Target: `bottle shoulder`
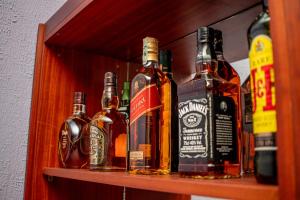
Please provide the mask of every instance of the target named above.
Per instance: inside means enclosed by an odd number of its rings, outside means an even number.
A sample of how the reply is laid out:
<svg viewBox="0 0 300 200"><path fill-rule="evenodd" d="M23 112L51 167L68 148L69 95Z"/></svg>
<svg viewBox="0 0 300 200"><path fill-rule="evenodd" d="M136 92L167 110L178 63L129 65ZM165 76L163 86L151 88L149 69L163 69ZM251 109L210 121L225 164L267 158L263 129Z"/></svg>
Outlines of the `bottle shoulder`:
<svg viewBox="0 0 300 200"><path fill-rule="evenodd" d="M270 35L270 17L268 12L261 12L257 17L252 23L248 29L247 33L248 35L249 45L251 41L251 40L256 37L256 36L261 34Z"/></svg>

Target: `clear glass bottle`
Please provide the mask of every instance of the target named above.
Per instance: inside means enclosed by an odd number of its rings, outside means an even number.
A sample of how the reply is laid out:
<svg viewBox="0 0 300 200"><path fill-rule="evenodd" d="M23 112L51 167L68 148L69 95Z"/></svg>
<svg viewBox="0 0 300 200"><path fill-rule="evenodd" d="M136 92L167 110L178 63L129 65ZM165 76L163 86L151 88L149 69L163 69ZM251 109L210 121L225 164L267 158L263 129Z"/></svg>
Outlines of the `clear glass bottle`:
<svg viewBox="0 0 300 200"><path fill-rule="evenodd" d="M178 136L178 104L177 89L177 85L173 79L172 70L172 52L169 50L160 50L159 63L160 61L160 68L164 74L160 90L162 106L161 111L161 145L160 149L164 149L165 154L161 154L161 169L167 172L171 171L172 172L178 172Z"/></svg>
<svg viewBox="0 0 300 200"><path fill-rule="evenodd" d="M129 165L129 172L135 174L163 174L167 172L160 168L161 159L164 152L160 149L161 119L161 98L160 89L163 74L159 68L158 63L158 42L155 38L147 37L143 39L143 66L132 80L131 85L130 118L130 131L129 158L130 156Z"/></svg>
<svg viewBox="0 0 300 200"><path fill-rule="evenodd" d="M272 184L277 184L277 164L276 157L277 153L276 138L277 127L276 116L275 82L274 68L273 63L273 57L272 40L270 34L270 17L268 7L268 0L262 0L263 10L249 27L248 32L249 51L250 71L251 90L252 100L253 124L253 130L255 138L255 175L258 182Z"/></svg>
<svg viewBox="0 0 300 200"><path fill-rule="evenodd" d="M115 73L111 72L106 72L104 80L104 88L102 97L101 102L102 106L102 110L94 115L90 123L90 170L115 171L125 171L126 167L126 159L127 139L126 122L123 115L118 112L119 99L117 93L116 77Z"/></svg>
<svg viewBox="0 0 300 200"><path fill-rule="evenodd" d="M66 168L86 168L88 164L89 154L89 135L88 131L87 126L90 120L86 115L86 95L82 92L74 92L73 111L73 115L69 117L65 120L61 126L59 134L58 148L60 165Z"/></svg>
<svg viewBox="0 0 300 200"><path fill-rule="evenodd" d="M237 124L237 105L233 97L237 98L239 90L237 86L219 77L217 71L217 61L213 46L214 34L213 29L206 27L202 27L198 29L197 45L198 51L196 61L196 74L194 79L178 86L178 97L179 135L179 174L183 176L190 176L196 178L223 178L236 177L240 176L240 159L239 154L240 148L239 135Z"/></svg>

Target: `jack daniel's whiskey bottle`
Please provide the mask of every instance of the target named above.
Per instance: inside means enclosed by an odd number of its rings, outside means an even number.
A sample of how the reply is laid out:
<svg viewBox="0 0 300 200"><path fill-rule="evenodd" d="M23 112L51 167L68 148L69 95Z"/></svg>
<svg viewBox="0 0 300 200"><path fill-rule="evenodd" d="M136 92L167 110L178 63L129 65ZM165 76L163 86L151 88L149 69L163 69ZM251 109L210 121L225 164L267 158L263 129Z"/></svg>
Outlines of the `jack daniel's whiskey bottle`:
<svg viewBox="0 0 300 200"><path fill-rule="evenodd" d="M102 97L101 101L102 107L102 111L95 114L90 123L90 169L94 170L111 171L126 170L126 151L127 147L126 144L127 136L126 123L125 119L123 115L117 111L119 102L118 96L117 94L116 77L115 73L110 72L106 72L104 80L104 88Z"/></svg>
<svg viewBox="0 0 300 200"><path fill-rule="evenodd" d="M161 94L159 93L163 75L158 66L158 42L155 38L147 37L143 39L143 68L136 74L131 83L130 120L130 135L129 172L135 174L156 174L165 173L165 170L160 168L162 154L164 154L160 148L160 142L161 130Z"/></svg>
<svg viewBox="0 0 300 200"><path fill-rule="evenodd" d="M251 25L248 30L248 38L250 49L249 53L250 67L251 92L252 96L253 128L255 139L255 173L257 181L263 183L268 183L277 184L277 175L276 152L277 152L276 139L275 135L277 130L276 116L275 83L275 79L273 61L272 41L270 35L270 18L268 8L268 0L263 0L263 10Z"/></svg>
<svg viewBox="0 0 300 200"><path fill-rule="evenodd" d="M90 120L86 115L86 104L85 106L86 97L84 93L80 92L75 92L74 94L73 115L70 117L62 124L59 135L59 141L58 145L59 151L59 158L61 166L67 168L83 168L87 167L89 155L89 137L87 125Z"/></svg>
<svg viewBox="0 0 300 200"><path fill-rule="evenodd" d="M238 95L238 89L235 84L230 83L218 76L217 71L217 61L213 46L214 33L212 28L205 27L198 28L198 50L196 62L196 74L194 79L178 87L178 95L179 101L178 105L179 127L179 175L206 178L226 178L234 176L240 176L239 141L237 123L237 105L234 100Z"/></svg>

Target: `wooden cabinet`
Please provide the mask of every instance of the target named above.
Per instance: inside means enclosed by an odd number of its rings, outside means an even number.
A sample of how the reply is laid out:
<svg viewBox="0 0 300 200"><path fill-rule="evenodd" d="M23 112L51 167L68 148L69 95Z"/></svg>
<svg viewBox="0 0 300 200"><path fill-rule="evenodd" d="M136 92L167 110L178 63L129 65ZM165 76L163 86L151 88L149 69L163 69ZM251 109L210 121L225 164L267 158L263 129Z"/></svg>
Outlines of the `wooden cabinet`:
<svg viewBox="0 0 300 200"><path fill-rule="evenodd" d="M279 186L258 185L253 178L246 178L227 180L198 180L181 178L176 175L164 176L135 176L117 172L113 173L93 172L86 170L72 170L58 168L57 147L57 140L60 123L71 113L73 91L83 90L87 93L87 109L90 116L99 111L104 72L109 70L118 73L119 85L125 80L128 63L131 78L139 65L142 48L142 37L151 36L158 38L160 48L172 49L174 56L174 78L179 84L189 79L194 72L194 62L196 51L196 33L197 27L210 25L223 31L225 57L232 62L247 57L248 50L246 32L251 22L261 10L259 0L190 0L186 1L174 0L157 1L151 0L138 1L134 0L107 1L101 0L68 0L46 23L39 25L34 76L28 148L25 194L25 199L122 199L123 186L126 186L127 199L190 199L191 194L238 199L300 199L300 189L300 152L297 146L300 142L298 121L300 117L300 79L296 76L300 74L300 67L296 67L300 60L300 29L296 28L300 25L299 17L300 1L270 0L271 26L275 58L278 131L277 137L278 153Z"/></svg>

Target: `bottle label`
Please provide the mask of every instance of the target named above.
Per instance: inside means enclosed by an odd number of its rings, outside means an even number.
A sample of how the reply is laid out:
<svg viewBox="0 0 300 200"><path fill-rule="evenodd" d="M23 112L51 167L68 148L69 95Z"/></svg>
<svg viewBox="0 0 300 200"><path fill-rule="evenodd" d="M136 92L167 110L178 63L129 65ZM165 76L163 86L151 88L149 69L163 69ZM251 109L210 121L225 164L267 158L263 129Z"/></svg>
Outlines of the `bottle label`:
<svg viewBox="0 0 300 200"><path fill-rule="evenodd" d="M145 113L158 108L161 106L160 101L158 89L156 85L155 84L151 84L151 85L145 87L135 95L132 99L130 103L130 124L134 123L138 118L145 114Z"/></svg>
<svg viewBox="0 0 300 200"><path fill-rule="evenodd" d="M271 132L275 133L277 129L276 122L275 97L275 82L273 62L272 43L271 38L266 35L258 35L252 41L250 50L249 54L250 64L250 69L252 100L253 124L254 134L262 134L266 133Z"/></svg>
<svg viewBox="0 0 300 200"><path fill-rule="evenodd" d="M90 127L90 164L93 165L103 165L105 160L105 130L92 125Z"/></svg>
<svg viewBox="0 0 300 200"><path fill-rule="evenodd" d="M234 100L230 97L222 96L214 96L213 101L213 106L214 106L211 110L213 111L214 121L214 129L215 134L214 145L215 154L214 152L215 158L213 158L217 161L227 160L228 161L237 161L237 150L238 152L237 146L236 117L235 113L236 111L235 104Z"/></svg>
<svg viewBox="0 0 300 200"><path fill-rule="evenodd" d="M197 157L206 158L208 155L208 121L207 117L208 109L208 103L206 98L199 99L193 99L178 103L179 128L179 145L180 145L179 149L180 153L179 156L182 158L199 158Z"/></svg>

